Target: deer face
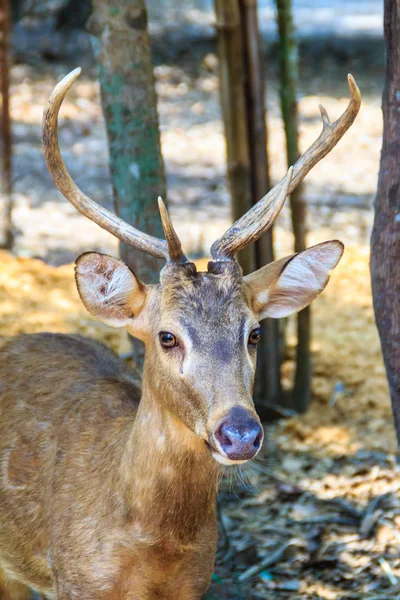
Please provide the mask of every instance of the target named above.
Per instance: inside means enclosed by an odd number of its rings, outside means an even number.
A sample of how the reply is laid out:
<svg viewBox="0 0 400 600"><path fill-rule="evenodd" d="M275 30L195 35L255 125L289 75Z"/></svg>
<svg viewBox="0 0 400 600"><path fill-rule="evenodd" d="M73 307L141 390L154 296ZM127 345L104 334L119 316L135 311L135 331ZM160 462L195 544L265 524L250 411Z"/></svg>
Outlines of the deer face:
<svg viewBox="0 0 400 600"><path fill-rule="evenodd" d="M107 323L117 326L127 326L129 332L146 343L146 384L154 391L154 397L193 432L208 444L215 459L224 464L244 462L254 457L261 447L263 431L252 400L260 320L266 317L282 317L297 311L310 303L324 288L329 278L329 271L336 265L342 254L342 244L334 241L318 245L302 253L275 262L244 278L237 261L210 262L208 272L197 272L192 263L168 264L161 273L160 286L143 285L128 267L117 259L96 253L83 254L77 261L76 277L80 295L88 310Z"/></svg>
<svg viewBox="0 0 400 600"><path fill-rule="evenodd" d="M229 463L248 460L256 454L262 441L262 431L251 400L254 375L259 321L267 317L285 317L304 308L323 290L329 279L329 274L341 257L343 246L339 241L327 242L270 264L244 278L234 257L236 253L258 240L272 225L288 196L304 178L311 168L332 149L352 124L360 108L361 97L354 79L349 75L350 103L340 118L332 124L324 108L320 106L323 126L322 133L289 170L286 176L244 215L235 222L211 247L212 260L206 273L199 273L183 254L180 242L161 198L159 204L165 240L140 232L88 198L71 179L62 160L57 137L58 112L66 93L81 72L76 68L56 86L45 108L43 122L43 139L46 161L56 186L78 210L125 243L139 250L167 261L158 286L145 286L124 263L111 257L95 253L84 254L77 260L76 275L79 292L88 310L107 323L117 326L127 326L129 332L146 343L147 386L156 388L156 396L192 431L210 445L216 460Z"/></svg>
<svg viewBox="0 0 400 600"><path fill-rule="evenodd" d="M179 416L191 430L209 444L215 458L223 463L242 462L255 456L261 446L263 432L252 401L252 393L255 369L259 324L248 303L243 288L241 271L236 262L221 269L212 269L205 273L196 273L181 267L168 267L163 271L160 298L159 320L152 332L151 355L156 357L157 365L153 363L153 370L157 369L162 381L162 388L173 413Z"/></svg>

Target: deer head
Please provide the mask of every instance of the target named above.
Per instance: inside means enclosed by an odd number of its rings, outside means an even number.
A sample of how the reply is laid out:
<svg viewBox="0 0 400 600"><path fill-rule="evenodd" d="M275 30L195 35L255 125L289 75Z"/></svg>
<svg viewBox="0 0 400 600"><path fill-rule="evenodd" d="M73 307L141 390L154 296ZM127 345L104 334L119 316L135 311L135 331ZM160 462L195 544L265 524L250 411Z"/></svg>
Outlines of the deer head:
<svg viewBox="0 0 400 600"><path fill-rule="evenodd" d="M351 99L348 108L337 121L331 124L325 110L321 107L323 129L319 137L272 190L235 223L211 246L211 258L207 272L198 272L194 264L187 260L163 202L158 200L166 240L158 239L137 230L91 200L74 183L68 173L61 157L57 135L58 112L68 89L80 74L80 69L76 69L64 78L55 88L44 110L43 140L47 164L55 184L68 200L83 214L127 244L156 257L165 258L166 264L160 273L160 285L145 285L128 266L116 258L93 252L83 254L76 260L76 282L82 301L88 310L103 321L117 327L123 327L146 344L144 383L163 408L180 420L190 431L208 444L215 459L221 463L230 464L247 461L256 455L262 443L263 433L252 399L260 321L267 317L278 318L290 315L309 305L326 286L330 272L337 264L343 252L343 244L336 240L326 242L272 263L245 277L235 257L236 252L256 241L272 226L287 197L302 180L312 167L332 149L354 121L360 106L360 94L354 79L349 75Z"/></svg>

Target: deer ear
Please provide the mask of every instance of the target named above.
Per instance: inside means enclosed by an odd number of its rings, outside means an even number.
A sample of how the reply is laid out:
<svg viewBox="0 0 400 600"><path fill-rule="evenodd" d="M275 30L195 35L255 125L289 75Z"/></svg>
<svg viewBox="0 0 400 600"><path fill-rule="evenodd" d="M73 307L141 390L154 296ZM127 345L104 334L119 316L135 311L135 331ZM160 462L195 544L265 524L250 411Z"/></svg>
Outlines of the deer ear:
<svg viewBox="0 0 400 600"><path fill-rule="evenodd" d="M286 317L301 310L307 306L323 291L329 280L330 271L337 265L343 253L344 247L341 242L334 240L317 245L297 254L275 261L244 278L244 282L249 290L252 308L259 320L269 317L276 318Z"/></svg>
<svg viewBox="0 0 400 600"><path fill-rule="evenodd" d="M136 276L124 262L107 255L94 252L83 253L76 261L75 272L76 283L80 297L87 310L107 324L117 327L121 327L130 324L133 318L137 317L145 304L147 293L146 286L140 282Z"/></svg>

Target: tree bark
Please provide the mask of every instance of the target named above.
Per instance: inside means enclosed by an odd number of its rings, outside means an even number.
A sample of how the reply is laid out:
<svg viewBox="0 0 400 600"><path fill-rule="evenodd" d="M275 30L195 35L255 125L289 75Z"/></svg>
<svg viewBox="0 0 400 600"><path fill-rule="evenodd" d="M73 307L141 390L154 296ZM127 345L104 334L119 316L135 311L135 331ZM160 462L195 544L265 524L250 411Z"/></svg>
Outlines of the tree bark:
<svg viewBox="0 0 400 600"><path fill-rule="evenodd" d="M400 168L400 0L384 0L384 29L386 45L386 79L383 97L383 115L384 123L383 140L377 194L375 202L375 216L371 242L371 273L374 309L385 364L398 440L400 441Z"/></svg>
<svg viewBox="0 0 400 600"><path fill-rule="evenodd" d="M145 0L93 0L93 11L88 24L98 68L102 103L109 143L110 165L114 194L115 210L120 217L142 231L163 238L162 228L157 205L157 195L166 196L166 187L164 165L161 151L157 103L147 22ZM121 256L145 283L157 283L162 261L121 244ZM143 349L142 345L134 347L134 360L139 366L142 359Z"/></svg>
<svg viewBox="0 0 400 600"><path fill-rule="evenodd" d="M242 29L245 79L246 111L251 176L250 180L251 190L251 205L256 203L270 190L270 183L268 159L268 137L267 133L264 85L264 71L262 57L261 39L259 31L257 9L257 0L239 0ZM280 403L282 391L280 377L280 339L279 322L274 319L267 319L262 323L263 333L258 353L258 369L256 378L255 393L256 404L261 418L263 418L263 409ZM271 228L255 245L255 267L258 269L274 260L273 241L273 232Z"/></svg>
<svg viewBox="0 0 400 600"><path fill-rule="evenodd" d="M215 8L217 20L217 41L219 62L221 102L226 140L228 168L228 181L231 193L233 218L238 219L269 190L269 182L263 74L257 15L257 0L215 0ZM266 414L270 407L279 403L281 394L279 348L279 329L277 321L269 320L264 324L263 340L258 353L258 368L255 389L255 400L260 416ZM256 244L239 253L238 259L245 273L249 273L273 260L272 232L270 231Z"/></svg>
<svg viewBox="0 0 400 600"><path fill-rule="evenodd" d="M228 184L230 191L232 207L232 215L234 222L251 207L251 191L250 155L246 108L245 85L245 70L241 24L241 18L238 0L215 0L216 23L217 33L217 48L219 63L220 89L220 95L226 142ZM239 258L240 263L245 273L253 272L256 268L254 248L250 247L240 253Z"/></svg>
<svg viewBox="0 0 400 600"><path fill-rule="evenodd" d="M285 130L287 159L288 166L293 165L299 157L297 92L298 72L298 51L293 22L292 0L276 0L280 47L280 89L281 107ZM311 392L311 375L312 371L310 345L311 333L311 310L308 306L297 315L297 334L296 367L292 396L288 403L288 407L300 412L305 412L309 404ZM306 206L303 193L303 187L301 183L290 196L291 218L295 242L294 247L295 253L306 249Z"/></svg>
<svg viewBox="0 0 400 600"><path fill-rule="evenodd" d="M3 227L0 244L0 247L11 249L13 244L12 211L13 206L12 201L12 137L10 111L10 98L9 91L10 87L9 64L9 35L10 19L9 0L0 0L0 67L1 89L2 102L1 113L2 160L1 194L4 203L3 214Z"/></svg>

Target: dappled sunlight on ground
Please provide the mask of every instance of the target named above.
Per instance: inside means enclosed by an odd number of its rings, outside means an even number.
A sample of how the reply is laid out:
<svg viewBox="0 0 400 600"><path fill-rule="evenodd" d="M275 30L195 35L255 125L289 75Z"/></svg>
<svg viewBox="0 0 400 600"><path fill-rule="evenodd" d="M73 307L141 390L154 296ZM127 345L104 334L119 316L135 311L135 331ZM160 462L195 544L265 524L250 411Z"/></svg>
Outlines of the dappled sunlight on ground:
<svg viewBox="0 0 400 600"><path fill-rule="evenodd" d="M57 268L47 265L39 260L24 258L17 258L4 251L0 251L0 341L4 341L7 337L23 333L35 333L45 331L68 333L78 333L99 339L110 345L117 352L121 353L127 351L129 346L125 333L118 329L112 329L93 319L83 306L79 298L75 285L73 269L73 265L67 265Z"/></svg>

